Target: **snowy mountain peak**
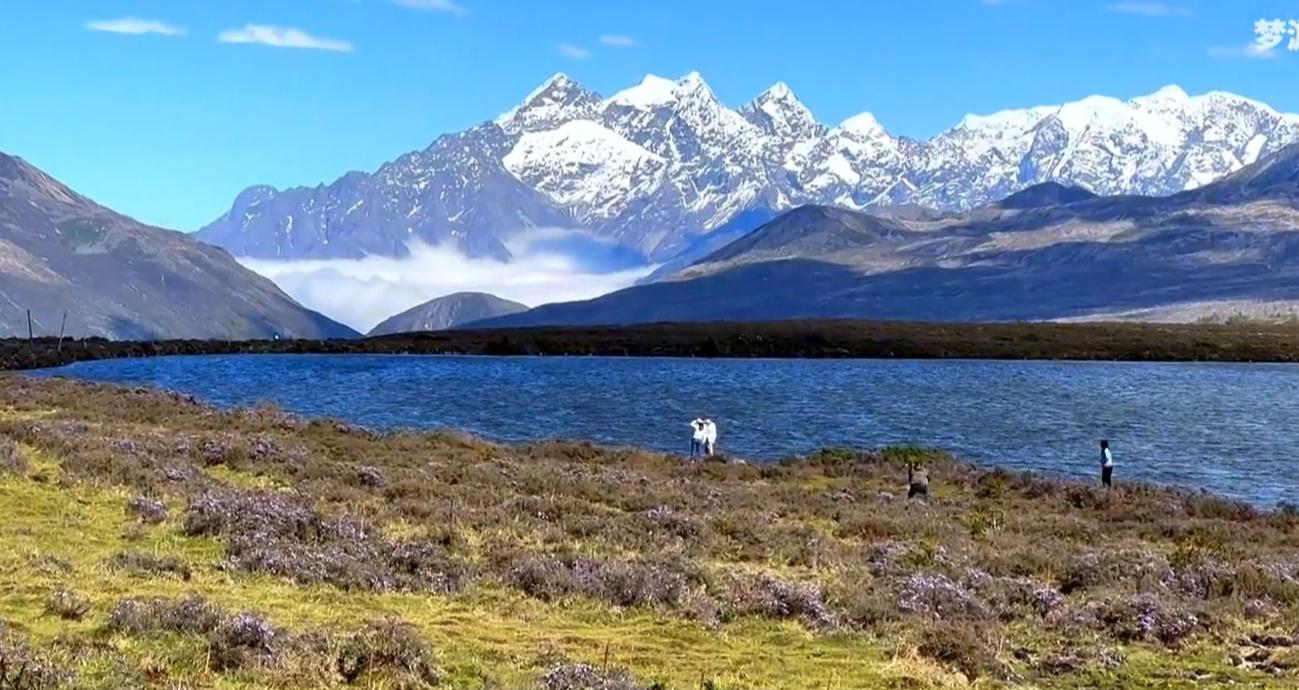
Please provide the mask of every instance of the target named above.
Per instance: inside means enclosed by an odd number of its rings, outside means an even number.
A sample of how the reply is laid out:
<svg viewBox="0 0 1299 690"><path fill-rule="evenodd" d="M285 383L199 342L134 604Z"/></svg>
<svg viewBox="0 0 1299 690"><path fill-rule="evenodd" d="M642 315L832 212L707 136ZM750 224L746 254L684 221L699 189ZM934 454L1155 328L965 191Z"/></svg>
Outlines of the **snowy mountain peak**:
<svg viewBox="0 0 1299 690"><path fill-rule="evenodd" d="M1280 113L1257 101L1221 91L1190 95L1172 84L1137 98L1093 96L1066 103L967 115L955 126L927 139L892 136L869 111L829 127L819 124L786 83L777 83L738 110L720 102L698 71L671 80L652 74L605 100L560 72L493 123L442 136L427 150L406 155L368 175L354 173L317 188L251 188L205 235L241 255L271 258L335 257L397 252L409 236L454 243L474 256L509 256L501 238L521 223L583 228L660 262L750 212L761 214L809 204L855 209L901 204L951 211L970 210L1047 181L1086 189L1091 193L1162 195L1197 188L1299 140L1299 115Z"/></svg>
<svg viewBox="0 0 1299 690"><path fill-rule="evenodd" d="M701 74L697 71L692 71L682 77L676 82L683 91L687 91L702 88L708 88Z"/></svg>
<svg viewBox="0 0 1299 690"><path fill-rule="evenodd" d="M577 119L589 119L599 111L600 98L563 73L557 73L532 92L517 106L495 119L496 124L512 134L548 130Z"/></svg>
<svg viewBox="0 0 1299 690"><path fill-rule="evenodd" d="M739 110L740 114L747 120L757 126L767 134L788 142L793 142L814 138L825 132L825 127L816 121L813 115L784 82L777 82Z"/></svg>
<svg viewBox="0 0 1299 690"><path fill-rule="evenodd" d="M1188 94L1180 87L1176 85L1165 85L1146 98L1170 101L1185 101L1189 99Z"/></svg>
<svg viewBox="0 0 1299 690"><path fill-rule="evenodd" d="M522 98L525 104L555 92L555 94L566 94L574 90L581 90L582 84L575 82L566 74L561 71L556 71L555 75L543 82L541 86L534 88L532 93Z"/></svg>
<svg viewBox="0 0 1299 690"><path fill-rule="evenodd" d="M692 71L679 79L676 83L675 93L679 101L686 101L717 102L717 99L711 88L697 71Z"/></svg>
<svg viewBox="0 0 1299 690"><path fill-rule="evenodd" d="M677 83L671 80L648 73L637 85L618 92L607 100L607 104L619 105L639 109L649 109L673 103L677 100Z"/></svg>
<svg viewBox="0 0 1299 690"><path fill-rule="evenodd" d="M614 105L628 107L639 110L649 110L678 104L687 101L717 101L711 89L698 72L692 71L675 81L652 74L648 74L635 86L622 90L605 101L605 105Z"/></svg>
<svg viewBox="0 0 1299 690"><path fill-rule="evenodd" d="M887 135L887 132L871 113L864 112L844 120L838 127L842 131L860 136L872 136Z"/></svg>
<svg viewBox="0 0 1299 690"><path fill-rule="evenodd" d="M759 95L755 100L759 102L764 101L770 101L774 100L779 101L790 99L797 100L791 88L785 82L781 81L774 84Z"/></svg>

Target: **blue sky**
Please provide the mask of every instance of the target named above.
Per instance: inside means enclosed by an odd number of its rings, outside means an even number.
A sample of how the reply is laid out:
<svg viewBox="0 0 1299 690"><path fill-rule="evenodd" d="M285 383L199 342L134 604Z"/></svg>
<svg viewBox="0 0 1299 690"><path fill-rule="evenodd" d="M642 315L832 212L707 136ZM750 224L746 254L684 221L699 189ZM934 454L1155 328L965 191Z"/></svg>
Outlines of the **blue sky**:
<svg viewBox="0 0 1299 690"><path fill-rule="evenodd" d="M1245 56L1257 19L1299 19L1299 2L1106 3L1081 0L912 0L906 2L806 0L792 5L782 0L527 1L519 0L80 0L73 2L7 2L0 16L0 151L20 155L97 201L147 222L192 231L224 212L240 189L257 182L283 186L329 182L350 169L370 170L406 151L425 147L438 136L497 116L558 70L607 96L651 73L673 78L697 69L726 104L739 106L775 81L785 81L823 122L832 123L869 110L893 133L926 138L956 123L964 114L1067 101L1098 93L1127 99L1175 82L1193 94L1217 88L1256 98L1282 110L1299 111L1299 53L1280 47L1270 59ZM248 40L312 44L318 48L275 47ZM258 27L297 29L296 35Z"/></svg>

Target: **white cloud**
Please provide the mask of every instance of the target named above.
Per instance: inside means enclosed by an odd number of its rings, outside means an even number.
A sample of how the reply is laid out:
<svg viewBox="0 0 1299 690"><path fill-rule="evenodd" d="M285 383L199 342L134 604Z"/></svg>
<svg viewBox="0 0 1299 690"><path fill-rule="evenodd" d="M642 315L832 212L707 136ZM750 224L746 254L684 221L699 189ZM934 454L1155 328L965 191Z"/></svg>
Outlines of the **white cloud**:
<svg viewBox="0 0 1299 690"><path fill-rule="evenodd" d="M266 25L247 24L241 29L223 30L218 36L218 41L225 43L251 43L283 48L314 49L341 52L351 52L353 48L352 44L346 41L316 37L296 28L289 28Z"/></svg>
<svg viewBox="0 0 1299 690"><path fill-rule="evenodd" d="M94 31L124 34L156 34L170 36L184 36L186 32L185 28L167 24L161 21L130 17L116 19L89 21L83 27Z"/></svg>
<svg viewBox="0 0 1299 690"><path fill-rule="evenodd" d="M414 242L409 245L411 256L405 259L372 257L356 260L266 261L238 258L242 265L269 278L300 303L365 333L386 318L421 303L457 291L483 291L533 307L545 303L590 299L625 287L656 269L657 265L599 273L584 268L580 262L560 252L537 249L534 244L558 234L573 234L566 231L542 230L506 243L515 258L508 263L487 259L471 259L452 249Z"/></svg>
<svg viewBox="0 0 1299 690"><path fill-rule="evenodd" d="M445 12L462 16L469 13L467 9L451 0L389 0L397 5L413 9L427 10Z"/></svg>
<svg viewBox="0 0 1299 690"><path fill-rule="evenodd" d="M569 44L565 43L558 46L558 51L560 54L573 59L586 59L591 55L588 50Z"/></svg>
<svg viewBox="0 0 1299 690"><path fill-rule="evenodd" d="M635 41L631 37L619 35L601 35L600 42L606 46L619 47L630 47L636 45Z"/></svg>
<svg viewBox="0 0 1299 690"><path fill-rule="evenodd" d="M1110 11L1151 17L1170 16L1183 16L1191 14L1190 10L1186 8L1157 2L1120 2L1106 8Z"/></svg>
<svg viewBox="0 0 1299 690"><path fill-rule="evenodd" d="M1260 59L1271 59L1277 57L1277 53L1273 50L1263 50L1255 43L1251 43L1238 47L1212 47L1208 49L1208 55L1212 57L1229 58Z"/></svg>

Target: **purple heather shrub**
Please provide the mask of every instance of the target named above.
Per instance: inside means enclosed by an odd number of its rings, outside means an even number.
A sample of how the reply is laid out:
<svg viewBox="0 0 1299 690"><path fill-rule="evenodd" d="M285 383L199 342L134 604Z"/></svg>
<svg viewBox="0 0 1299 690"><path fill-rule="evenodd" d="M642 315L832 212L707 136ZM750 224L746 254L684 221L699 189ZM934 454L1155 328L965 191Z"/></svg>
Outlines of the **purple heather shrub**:
<svg viewBox="0 0 1299 690"><path fill-rule="evenodd" d="M211 491L191 497L182 529L189 535L217 535L225 537L225 565L237 570L274 575L304 584L327 583L347 589L373 591L415 590L448 593L461 587L470 578L467 566L449 556L443 547L431 542L385 540L377 529L362 519L350 515L324 516L313 509L302 496L279 492Z"/></svg>
<svg viewBox="0 0 1299 690"><path fill-rule="evenodd" d="M1054 588L1046 587L1035 589L1032 595L1032 604L1035 610L1043 617L1049 616L1059 610L1065 604L1065 599L1064 595Z"/></svg>
<svg viewBox="0 0 1299 690"><path fill-rule="evenodd" d="M413 626L399 619L389 618L368 623L360 630L348 637L337 652L336 668L348 684L357 684L359 680L373 673L383 673L402 680L411 680L416 687L428 687L438 685L439 679L431 649Z"/></svg>
<svg viewBox="0 0 1299 690"><path fill-rule="evenodd" d="M1071 613L1063 622L1088 629L1107 632L1122 642L1157 641L1170 645L1180 641L1192 633L1199 624L1199 617L1193 612L1169 607L1156 598L1146 594L1137 594L1124 599L1101 601L1091 601Z"/></svg>
<svg viewBox="0 0 1299 690"><path fill-rule="evenodd" d="M674 568L643 562L608 562L585 558L568 558L552 556L526 556L515 560L505 578L507 584L533 597L551 602L572 595L583 595L623 607L671 605L679 605L688 595L690 581L685 574Z"/></svg>
<svg viewBox="0 0 1299 690"><path fill-rule="evenodd" d="M761 573L755 576L736 578L728 589L727 598L738 613L782 619L800 619L816 629L827 629L836 625L836 617L830 610L819 587L810 583L785 581L768 573Z"/></svg>
<svg viewBox="0 0 1299 690"><path fill-rule="evenodd" d="M990 608L972 592L941 573L912 573L899 584L897 604L900 611L939 620L983 619L991 615Z"/></svg>
<svg viewBox="0 0 1299 690"><path fill-rule="evenodd" d="M1216 559L1204 558L1175 569L1170 569L1161 581L1164 586L1184 595L1201 599L1208 599L1212 593L1219 590L1221 583L1227 582L1234 578L1236 571L1229 565Z"/></svg>
<svg viewBox="0 0 1299 690"><path fill-rule="evenodd" d="M357 471L357 481L362 486L370 488L376 488L381 487L384 483L384 478L383 474L378 468L371 466L362 466Z"/></svg>
<svg viewBox="0 0 1299 690"><path fill-rule="evenodd" d="M224 491L210 490L189 497L182 528L185 534L191 536L219 536L233 533L271 537L304 535L316 526L315 516L303 497L293 493Z"/></svg>
<svg viewBox="0 0 1299 690"><path fill-rule="evenodd" d="M182 465L163 467L159 470L163 478L170 482L179 483L189 481L195 477L195 472L193 468Z"/></svg>
<svg viewBox="0 0 1299 690"><path fill-rule="evenodd" d="M204 464L209 465L226 464L239 449L239 438L232 433L222 433L216 437L205 440L199 447L199 455Z"/></svg>
<svg viewBox="0 0 1299 690"><path fill-rule="evenodd" d="M44 656L33 650L23 641L10 634L0 624L0 688L7 690L57 690L68 686L75 680L72 672L56 665Z"/></svg>
<svg viewBox="0 0 1299 690"><path fill-rule="evenodd" d="M225 620L208 634L209 657L214 668L219 671L269 664L275 661L281 636L268 622L247 612L242 612Z"/></svg>
<svg viewBox="0 0 1299 690"><path fill-rule="evenodd" d="M553 666L542 675L541 684L545 690L642 690L623 669L607 669L603 671L585 663L565 663Z"/></svg>
<svg viewBox="0 0 1299 690"><path fill-rule="evenodd" d="M150 524L157 524L165 521L168 513L166 505L161 499L144 496L132 496L126 503L125 509L128 515L135 515L143 522Z"/></svg>
<svg viewBox="0 0 1299 690"><path fill-rule="evenodd" d="M196 594L190 594L178 599L153 598L142 600L128 598L120 599L110 611L106 627L111 632L130 635L147 635L161 633L180 633L205 635L217 629L225 617L223 610Z"/></svg>
<svg viewBox="0 0 1299 690"><path fill-rule="evenodd" d="M108 562L109 568L134 575L145 576L174 576L184 580L188 580L193 576L190 568L185 562L174 556L164 556L135 551L126 551L115 554Z"/></svg>
<svg viewBox="0 0 1299 690"><path fill-rule="evenodd" d="M248 454L251 459L258 462L267 460L273 457L277 452L279 447L275 439L267 434L258 434L253 440L249 447Z"/></svg>

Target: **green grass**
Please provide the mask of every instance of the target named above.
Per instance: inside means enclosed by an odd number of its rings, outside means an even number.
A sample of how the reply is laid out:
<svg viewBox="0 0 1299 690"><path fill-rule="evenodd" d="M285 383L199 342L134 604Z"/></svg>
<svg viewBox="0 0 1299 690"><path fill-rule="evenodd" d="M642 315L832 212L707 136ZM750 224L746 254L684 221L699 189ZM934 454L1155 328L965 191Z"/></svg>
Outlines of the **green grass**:
<svg viewBox="0 0 1299 690"><path fill-rule="evenodd" d="M178 537L174 518L127 538L135 522L122 511L129 492L115 488L65 487L11 475L0 480L0 505L10 506L0 531L0 607L5 620L40 642L50 643L61 634L90 635L115 602L122 597L149 596L179 597L192 591L226 607L264 613L275 623L289 628L354 627L380 614L395 614L414 625L433 642L452 687L479 687L483 679L521 685L538 675L538 661L556 655L602 662L607 647L610 661L676 687L696 687L701 677L725 687L753 687L763 681L786 677L790 688L871 687L895 675L934 675L935 664L892 658L881 648L872 649L853 637L817 638L795 623L747 621L718 636L689 621L665 619L650 612L618 611L586 601L554 607L490 587L445 599L413 594L351 594L328 587L302 587L263 577L231 577L218 569L222 547L215 540ZM168 675L186 682L215 687L252 687L239 679L229 680L204 671L191 639L145 644L129 640L120 651L163 663L181 661ZM105 563L123 549L181 557L195 569L190 583L164 577L142 578L110 572ZM69 623L44 612L49 592L66 585L89 600L92 609L84 621ZM90 675L112 679L93 660L86 668ZM71 566L69 574L41 564L56 562Z"/></svg>

